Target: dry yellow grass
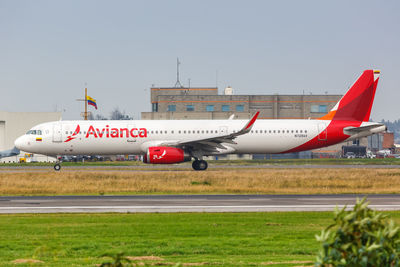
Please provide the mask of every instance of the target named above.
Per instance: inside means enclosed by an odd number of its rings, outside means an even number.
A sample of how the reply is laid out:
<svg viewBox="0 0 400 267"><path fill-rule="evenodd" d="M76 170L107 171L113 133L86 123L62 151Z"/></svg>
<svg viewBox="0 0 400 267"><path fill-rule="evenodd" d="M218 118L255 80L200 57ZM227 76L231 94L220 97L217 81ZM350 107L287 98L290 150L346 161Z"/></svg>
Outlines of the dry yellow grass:
<svg viewBox="0 0 400 267"><path fill-rule="evenodd" d="M51 171L42 173L35 172L17 173L0 173L0 195L34 195L57 194L113 194L170 193L192 193L196 194L205 193L256 193L289 194L365 193L400 193L400 169L359 169L247 169L225 170L211 170L203 172L187 171L172 171L168 172L150 171L136 171L132 172L120 171L112 171L108 172L96 171L83 172L78 170L69 172L55 172Z"/></svg>

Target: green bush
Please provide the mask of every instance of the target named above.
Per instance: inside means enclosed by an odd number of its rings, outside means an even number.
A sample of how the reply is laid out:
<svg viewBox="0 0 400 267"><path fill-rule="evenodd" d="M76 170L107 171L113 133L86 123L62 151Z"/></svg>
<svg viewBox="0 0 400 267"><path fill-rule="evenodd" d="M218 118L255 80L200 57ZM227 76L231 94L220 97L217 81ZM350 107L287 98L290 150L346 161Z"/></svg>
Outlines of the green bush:
<svg viewBox="0 0 400 267"><path fill-rule="evenodd" d="M111 258L111 261L102 263L100 266L101 267L118 267L131 266L136 266L136 264L134 265L131 262L124 254L125 253L121 252L119 253L114 253L116 254L111 253L107 253L102 255L101 257L106 257Z"/></svg>
<svg viewBox="0 0 400 267"><path fill-rule="evenodd" d="M394 224L393 220L388 220L386 215L369 208L365 199L358 200L352 211L346 211L346 206L342 209L335 208L334 217L334 223L321 232L321 234L316 236L317 241L321 242L321 247L317 257L316 266L400 266L399 256L400 248L400 228Z"/></svg>

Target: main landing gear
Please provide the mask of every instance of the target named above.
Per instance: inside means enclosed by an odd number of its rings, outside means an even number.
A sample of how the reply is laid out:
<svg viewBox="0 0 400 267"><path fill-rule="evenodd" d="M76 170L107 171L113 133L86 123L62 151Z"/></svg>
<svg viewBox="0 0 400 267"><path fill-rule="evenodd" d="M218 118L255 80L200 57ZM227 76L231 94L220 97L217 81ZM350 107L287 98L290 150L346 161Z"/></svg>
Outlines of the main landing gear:
<svg viewBox="0 0 400 267"><path fill-rule="evenodd" d="M60 171L61 170L61 166L60 162L56 162L56 164L54 166L54 170L56 171Z"/></svg>
<svg viewBox="0 0 400 267"><path fill-rule="evenodd" d="M199 160L195 159L197 160L193 161L192 166L194 170L198 171L202 171L207 169L208 165L209 164L205 161L203 160Z"/></svg>

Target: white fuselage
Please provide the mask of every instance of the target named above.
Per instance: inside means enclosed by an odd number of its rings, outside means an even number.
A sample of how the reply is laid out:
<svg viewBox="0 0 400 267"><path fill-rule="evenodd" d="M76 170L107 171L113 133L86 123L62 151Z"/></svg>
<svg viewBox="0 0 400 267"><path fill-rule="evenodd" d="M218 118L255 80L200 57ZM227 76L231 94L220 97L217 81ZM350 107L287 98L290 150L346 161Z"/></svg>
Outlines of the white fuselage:
<svg viewBox="0 0 400 267"><path fill-rule="evenodd" d="M34 127L36 134L27 134L17 139L15 143L23 151L48 155L102 155L125 154L145 154L148 147L157 146L167 141L188 141L216 137L239 131L247 121L243 120L162 120L156 121L150 120L126 121L61 121L45 123ZM317 137L320 142L320 146L329 145L327 128L331 121L317 120L257 120L249 133L239 136L233 141L237 144L224 144L225 148L209 154L246 153L282 153L300 146ZM346 139L352 137L346 135Z"/></svg>

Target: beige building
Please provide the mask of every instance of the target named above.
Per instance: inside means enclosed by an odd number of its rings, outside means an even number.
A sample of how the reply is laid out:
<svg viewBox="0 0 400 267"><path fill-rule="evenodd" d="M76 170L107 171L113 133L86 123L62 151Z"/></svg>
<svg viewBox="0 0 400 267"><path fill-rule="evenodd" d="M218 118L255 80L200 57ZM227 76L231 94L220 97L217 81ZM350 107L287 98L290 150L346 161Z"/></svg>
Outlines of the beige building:
<svg viewBox="0 0 400 267"><path fill-rule="evenodd" d="M233 95L233 88L227 87L223 95L218 95L218 88L160 88L151 88L151 96L152 112L142 112L141 119L155 120L159 119L163 120L176 119L225 119L234 114L235 118L244 119L250 118L256 111L260 111L259 119L312 119L321 117L327 113L338 101L342 95Z"/></svg>
<svg viewBox="0 0 400 267"><path fill-rule="evenodd" d="M0 151L8 150L14 148L14 141L20 136L26 133L29 129L38 124L51 121L56 121L61 119L61 112L10 112L0 111ZM0 162L13 162L18 161L20 157L23 157L25 153L23 152L18 156L11 157L5 158L1 158ZM54 160L44 156L38 155L34 155L36 161L51 161Z"/></svg>

